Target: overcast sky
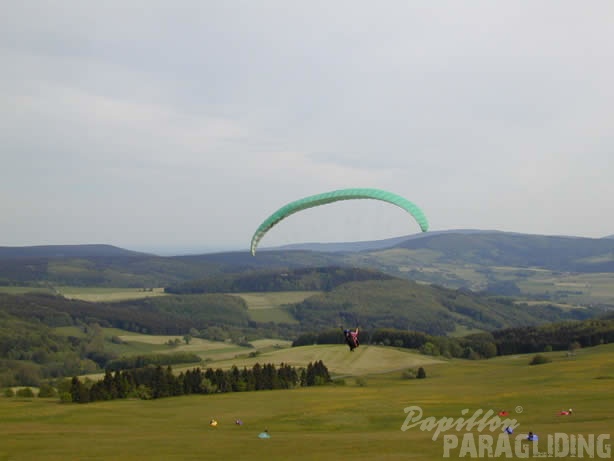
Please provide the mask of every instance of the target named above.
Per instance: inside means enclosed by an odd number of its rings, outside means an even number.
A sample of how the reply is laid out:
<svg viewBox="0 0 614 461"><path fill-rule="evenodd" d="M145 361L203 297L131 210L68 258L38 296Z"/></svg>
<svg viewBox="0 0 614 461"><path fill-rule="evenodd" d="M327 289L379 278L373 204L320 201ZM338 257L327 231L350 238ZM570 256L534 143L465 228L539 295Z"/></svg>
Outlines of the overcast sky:
<svg viewBox="0 0 614 461"><path fill-rule="evenodd" d="M264 219L282 205L308 195L349 187L375 187L399 193L423 208L433 230L472 228L530 233L598 237L614 234L614 1L446 1L184 0L26 1L5 1L0 18L0 246L106 243L133 249L248 249L252 233ZM330 205L292 216L272 230L261 242L262 247L308 241L330 242L378 239L420 232L416 223L399 209L383 202L359 201Z"/></svg>

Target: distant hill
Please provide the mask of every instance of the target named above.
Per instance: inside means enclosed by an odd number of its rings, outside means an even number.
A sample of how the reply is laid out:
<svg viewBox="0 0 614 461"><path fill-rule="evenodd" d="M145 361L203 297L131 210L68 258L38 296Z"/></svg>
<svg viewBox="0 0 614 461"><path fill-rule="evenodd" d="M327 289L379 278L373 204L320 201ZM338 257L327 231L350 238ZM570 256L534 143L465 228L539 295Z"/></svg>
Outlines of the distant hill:
<svg viewBox="0 0 614 461"><path fill-rule="evenodd" d="M495 231L469 230L424 233L373 242L314 244L313 249L290 249L261 249L254 257L247 251L240 251L165 257L130 251L107 245L44 246L37 247L0 248L0 285L46 284L121 287L168 287L209 277L242 274L266 270L281 271L302 268L327 267L345 267L371 269L397 277L453 288L469 288L476 291L487 290L501 294L519 294L517 282L526 283L537 274L534 269L551 271L555 275L559 273L614 273L614 238L591 238L533 235ZM561 292L566 290L558 288L549 289L542 283L544 292ZM583 295L583 303L593 302Z"/></svg>
<svg viewBox="0 0 614 461"><path fill-rule="evenodd" d="M147 254L132 251L109 245L101 244L89 244L85 245L48 245L44 246L0 247L0 259L44 258L81 258L104 257L133 256L143 256Z"/></svg>
<svg viewBox="0 0 614 461"><path fill-rule="evenodd" d="M284 251L293 250L322 252L356 252L380 250L394 247L403 243L409 240L420 239L429 236L453 233L458 234L491 233L500 231L470 230L472 229L459 229L457 230L433 231L426 233L409 234L404 236L372 241L344 242L322 243L305 243L291 244L275 247L264 247L259 251Z"/></svg>
<svg viewBox="0 0 614 461"><path fill-rule="evenodd" d="M614 239L535 235L495 231L461 230L424 233L372 242L305 244L262 250L253 258L248 252L221 253L182 257L184 260L213 262L227 266L248 269L289 266L296 267L318 264L343 265L370 267L380 270L388 264L390 250L409 250L407 261L411 264L442 264L490 266L539 267L563 271L590 272L605 272L614 271Z"/></svg>
<svg viewBox="0 0 614 461"><path fill-rule="evenodd" d="M574 237L532 235L496 232L498 233L477 233L473 234L457 233L429 235L421 239L409 239L396 245L396 248L403 248L411 250L431 250L437 253L436 260L442 262L460 264L493 265L521 267L539 267L563 271L588 272L605 272L614 271L614 242L610 239L597 239Z"/></svg>

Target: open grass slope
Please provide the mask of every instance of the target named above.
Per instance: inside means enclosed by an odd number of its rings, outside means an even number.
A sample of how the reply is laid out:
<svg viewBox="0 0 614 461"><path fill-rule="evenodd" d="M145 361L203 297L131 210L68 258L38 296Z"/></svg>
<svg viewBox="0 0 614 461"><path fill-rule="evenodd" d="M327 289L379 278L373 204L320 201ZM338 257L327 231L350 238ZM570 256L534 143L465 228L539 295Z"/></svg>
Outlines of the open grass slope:
<svg viewBox="0 0 614 461"><path fill-rule="evenodd" d="M445 363L444 361L430 357L405 349L400 349L377 346L361 346L351 353L346 345L314 345L274 350L260 354L255 357L236 357L206 364L214 368L228 369L234 365L240 368L245 366L250 368L257 363L273 363L277 365L283 363L298 367L306 367L308 363L322 360L332 374L336 376L361 375L399 370L436 363Z"/></svg>
<svg viewBox="0 0 614 461"><path fill-rule="evenodd" d="M267 460L328 460L346 456L356 460L437 460L443 457L443 435L433 441L433 433L416 427L401 431L406 416L404 408L414 405L421 407L424 418L459 418L463 409L469 409L468 416L477 410L506 410L520 423L513 436L532 431L540 436L539 449L545 452L548 434L611 434L613 430L611 403L614 399L613 377L614 373L614 344L579 351L575 358L570 359L560 353L545 354L554 360L546 365L529 366L530 355L514 356L481 361L454 360L448 363L426 365L426 380L401 380L399 372L367 376L360 386L347 379L347 385L288 390L178 397L151 401L127 400L82 405L58 403L54 400L38 399L22 400L0 397L0 459L20 461L98 460L209 460L232 459ZM569 417L557 417L557 411L573 407L575 415ZM256 435L267 427L272 439L260 440ZM212 417L220 424L214 428L207 424ZM241 418L244 425L234 425L235 418ZM448 434L464 434L451 429ZM459 456L457 450L452 452L452 458Z"/></svg>
<svg viewBox="0 0 614 461"><path fill-rule="evenodd" d="M235 295L244 300L248 309L248 314L251 320L261 323L273 322L278 323L296 324L298 322L290 313L287 306L291 304L300 302L310 296L321 293L317 291L284 291L280 292L266 292L240 293Z"/></svg>
<svg viewBox="0 0 614 461"><path fill-rule="evenodd" d="M75 299L92 302L115 302L129 300L146 298L165 295L163 288L154 288L150 289L134 288L86 287L63 287L56 287L56 293L61 295L68 299Z"/></svg>
<svg viewBox="0 0 614 461"><path fill-rule="evenodd" d="M204 359L210 358L212 355L218 357L233 356L239 353L251 350L229 342L211 341L198 338L193 338L186 344L180 336L160 336L140 335L136 336L132 335L119 336L126 344L145 344L150 345L150 353L161 353L186 352L194 353ZM179 345L170 347L166 343L179 339Z"/></svg>
<svg viewBox="0 0 614 461"><path fill-rule="evenodd" d="M289 304L300 302L310 296L321 293L317 291L279 291L277 292L265 292L243 293L235 294L244 300L250 310L256 310L276 308Z"/></svg>

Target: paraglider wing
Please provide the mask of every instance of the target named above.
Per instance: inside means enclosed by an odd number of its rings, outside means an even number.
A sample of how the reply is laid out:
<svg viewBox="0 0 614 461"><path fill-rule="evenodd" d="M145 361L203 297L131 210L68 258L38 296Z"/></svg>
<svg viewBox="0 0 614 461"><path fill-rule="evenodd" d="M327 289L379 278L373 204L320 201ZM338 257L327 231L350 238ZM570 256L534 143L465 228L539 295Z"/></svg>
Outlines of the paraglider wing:
<svg viewBox="0 0 614 461"><path fill-rule="evenodd" d="M315 195L303 198L285 205L270 216L258 227L251 240L251 253L255 256L256 249L260 241L269 230L284 219L293 214L306 209L344 200L365 199L372 199L387 202L395 205L405 210L414 217L423 232L428 231L428 222L426 217L420 208L405 198L393 193L377 189L357 188L339 190Z"/></svg>

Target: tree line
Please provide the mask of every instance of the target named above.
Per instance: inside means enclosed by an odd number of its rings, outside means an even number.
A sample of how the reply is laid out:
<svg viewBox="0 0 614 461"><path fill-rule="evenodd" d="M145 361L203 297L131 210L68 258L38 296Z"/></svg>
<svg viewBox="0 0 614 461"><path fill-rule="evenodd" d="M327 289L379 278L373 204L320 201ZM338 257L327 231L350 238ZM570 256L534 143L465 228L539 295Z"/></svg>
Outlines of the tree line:
<svg viewBox="0 0 614 461"><path fill-rule="evenodd" d="M578 321L568 321L542 325L502 329L491 332L481 332L460 337L438 336L416 331L409 331L389 328L361 331L360 336L362 344L374 344L416 349L427 355L440 355L452 358L478 359L504 355L550 351L567 350L571 347L589 347L614 342L614 318L603 318ZM330 329L317 333L308 333L300 335L293 343L292 347L316 344L343 344L345 341L340 329Z"/></svg>
<svg viewBox="0 0 614 461"><path fill-rule="evenodd" d="M234 365L230 370L208 368L204 370L196 368L177 374L173 373L171 366L164 368L160 365L117 371L106 370L104 377L95 383L89 380L82 381L76 376L72 378L68 395L59 396L64 400L80 403L129 398L154 399L184 395L269 390L322 385L332 382L328 369L321 360L298 369L282 362L278 368L273 364L256 364L251 368L240 369Z"/></svg>

